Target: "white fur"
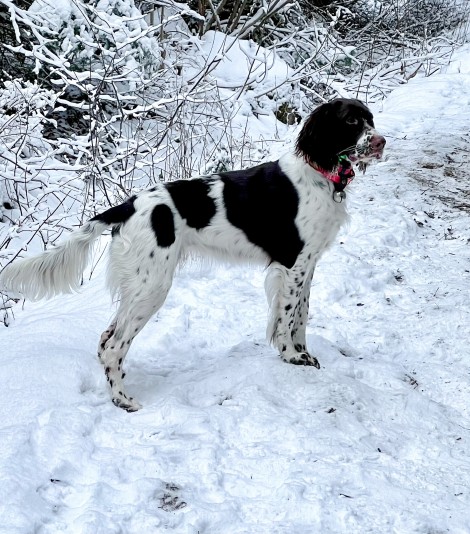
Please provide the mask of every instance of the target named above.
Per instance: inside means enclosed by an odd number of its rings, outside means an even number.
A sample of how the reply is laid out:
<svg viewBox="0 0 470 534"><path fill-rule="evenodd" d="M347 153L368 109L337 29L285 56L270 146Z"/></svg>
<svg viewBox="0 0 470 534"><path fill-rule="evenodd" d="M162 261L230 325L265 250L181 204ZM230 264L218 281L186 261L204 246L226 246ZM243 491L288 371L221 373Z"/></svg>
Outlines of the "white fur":
<svg viewBox="0 0 470 534"><path fill-rule="evenodd" d="M38 300L42 298L50 298L62 293L70 293L79 288L82 279L82 275L88 263L93 243L106 229L106 225L97 221L91 221L71 234L68 240L58 246L48 250L39 255L18 260L6 267L0 274L0 281L4 286L19 292L31 300Z"/></svg>

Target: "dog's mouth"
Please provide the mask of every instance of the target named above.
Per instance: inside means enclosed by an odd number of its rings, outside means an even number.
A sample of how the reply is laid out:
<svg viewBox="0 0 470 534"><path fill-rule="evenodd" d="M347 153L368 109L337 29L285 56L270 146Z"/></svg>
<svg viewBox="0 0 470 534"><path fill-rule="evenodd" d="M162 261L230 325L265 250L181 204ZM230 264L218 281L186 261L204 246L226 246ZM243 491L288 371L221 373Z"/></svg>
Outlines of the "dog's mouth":
<svg viewBox="0 0 470 534"><path fill-rule="evenodd" d="M365 151L361 153L357 152L349 155L348 158L351 162L355 164L362 163L369 163L374 160L380 160L383 156L383 150L372 150L368 151Z"/></svg>
<svg viewBox="0 0 470 534"><path fill-rule="evenodd" d="M356 166L359 171L365 173L368 166L372 161L381 159L383 155L383 150L381 151L373 151L365 153L353 155L349 155L349 159L354 166Z"/></svg>

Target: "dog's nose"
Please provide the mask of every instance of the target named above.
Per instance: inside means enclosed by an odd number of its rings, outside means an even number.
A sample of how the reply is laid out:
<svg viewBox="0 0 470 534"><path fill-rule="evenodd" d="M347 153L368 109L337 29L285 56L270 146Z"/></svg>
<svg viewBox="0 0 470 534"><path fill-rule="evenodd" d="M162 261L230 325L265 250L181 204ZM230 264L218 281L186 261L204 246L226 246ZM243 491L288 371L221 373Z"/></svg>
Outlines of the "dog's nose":
<svg viewBox="0 0 470 534"><path fill-rule="evenodd" d="M386 143L386 141L384 137L376 134L375 136L374 134L370 141L370 145L372 150L378 152L378 151L382 151Z"/></svg>

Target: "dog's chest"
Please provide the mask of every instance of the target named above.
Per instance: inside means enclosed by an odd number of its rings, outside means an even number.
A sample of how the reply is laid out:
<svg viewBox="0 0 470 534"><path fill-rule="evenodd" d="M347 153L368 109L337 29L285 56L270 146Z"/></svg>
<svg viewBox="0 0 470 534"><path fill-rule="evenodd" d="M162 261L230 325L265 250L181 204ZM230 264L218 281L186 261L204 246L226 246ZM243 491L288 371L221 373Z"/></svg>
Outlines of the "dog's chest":
<svg viewBox="0 0 470 534"><path fill-rule="evenodd" d="M321 177L309 176L300 180L297 185L299 193L299 208L296 223L299 229L299 233L305 244L305 248L319 255L332 244L340 228L347 220L347 213L344 201L340 203L333 201L333 187Z"/></svg>

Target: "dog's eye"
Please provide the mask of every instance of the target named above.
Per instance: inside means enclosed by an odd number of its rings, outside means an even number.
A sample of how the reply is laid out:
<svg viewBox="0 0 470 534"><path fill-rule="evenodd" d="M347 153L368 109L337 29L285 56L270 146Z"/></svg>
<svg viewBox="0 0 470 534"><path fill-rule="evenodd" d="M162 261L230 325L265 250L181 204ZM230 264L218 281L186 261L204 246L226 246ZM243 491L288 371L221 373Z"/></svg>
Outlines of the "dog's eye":
<svg viewBox="0 0 470 534"><path fill-rule="evenodd" d="M352 117L350 117L346 119L346 124L351 125L358 125L359 121L359 119Z"/></svg>

